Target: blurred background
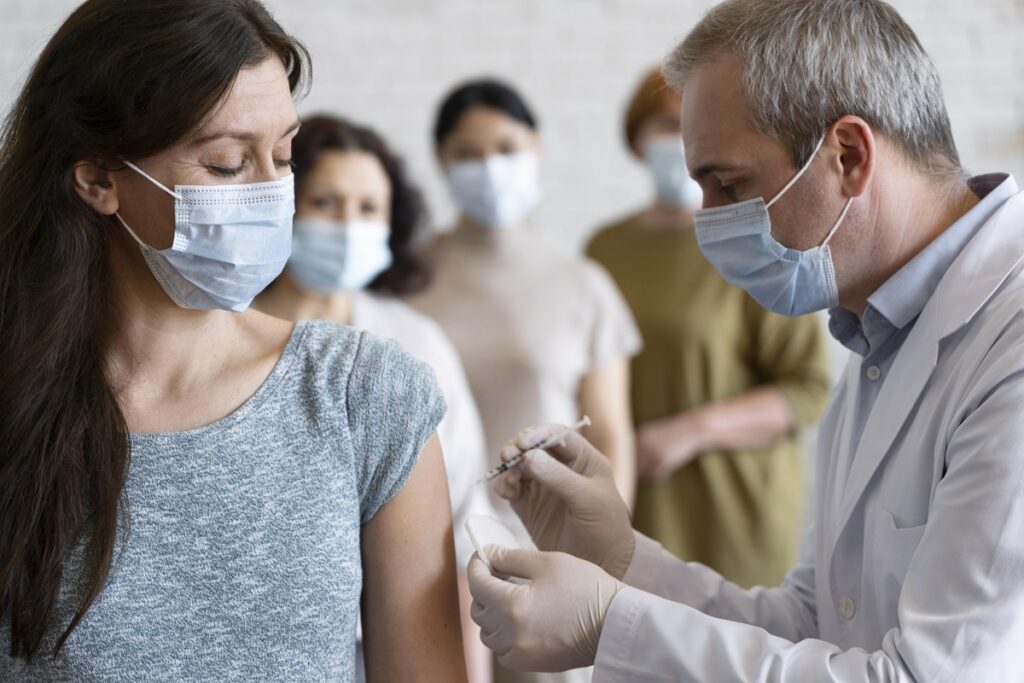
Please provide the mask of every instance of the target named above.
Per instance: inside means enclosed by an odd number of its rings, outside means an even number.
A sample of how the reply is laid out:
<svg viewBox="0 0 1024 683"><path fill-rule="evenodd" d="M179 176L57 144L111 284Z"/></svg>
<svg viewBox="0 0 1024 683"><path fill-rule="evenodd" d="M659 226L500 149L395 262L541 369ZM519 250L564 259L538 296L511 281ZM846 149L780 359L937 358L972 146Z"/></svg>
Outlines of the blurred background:
<svg viewBox="0 0 1024 683"><path fill-rule="evenodd" d="M454 215L434 157L430 134L437 102L456 83L468 77L496 74L520 88L539 115L543 140L545 201L532 223L562 249L577 250L595 227L646 202L652 189L643 168L628 155L622 139L622 110L642 71L660 60L713 3L703 0L266 0L282 24L306 43L313 56L315 77L311 93L300 105L300 112L333 111L372 125L405 155L416 180L427 193L436 227L443 230ZM919 35L941 72L954 129L964 163L971 172L1008 171L1024 178L1024 0L891 0ZM58 25L81 0L0 0L0 109L6 111L32 61ZM833 347L833 365L837 373L845 355L837 345Z"/></svg>

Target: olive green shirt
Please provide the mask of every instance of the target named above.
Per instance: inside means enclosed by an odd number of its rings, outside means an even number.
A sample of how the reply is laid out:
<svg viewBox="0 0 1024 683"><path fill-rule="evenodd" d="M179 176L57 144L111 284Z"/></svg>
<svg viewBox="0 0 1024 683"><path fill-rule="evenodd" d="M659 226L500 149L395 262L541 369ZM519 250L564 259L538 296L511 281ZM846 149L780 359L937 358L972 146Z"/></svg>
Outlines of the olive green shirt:
<svg viewBox="0 0 1024 683"><path fill-rule="evenodd" d="M599 231L588 248L588 255L603 265L619 286L631 308L644 340L644 350L632 360L632 408L638 425L739 396L757 387L773 386L785 397L800 427L816 422L827 398L829 383L822 331L815 317L788 318L764 311L747 293L725 282L702 256L691 225L674 230L656 230L643 226L635 216ZM796 559L804 493L799 434L792 434L769 447L749 451L705 453L661 482L640 482L635 514L635 527L683 559L706 564L742 586L779 584Z"/></svg>

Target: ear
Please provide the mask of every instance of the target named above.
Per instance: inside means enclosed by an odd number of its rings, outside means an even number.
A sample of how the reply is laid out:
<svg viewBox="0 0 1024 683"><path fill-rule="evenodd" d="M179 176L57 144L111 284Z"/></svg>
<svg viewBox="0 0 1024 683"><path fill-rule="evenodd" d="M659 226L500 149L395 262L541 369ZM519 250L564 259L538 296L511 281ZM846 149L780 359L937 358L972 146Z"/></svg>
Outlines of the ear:
<svg viewBox="0 0 1024 683"><path fill-rule="evenodd" d="M104 168L96 162L90 161L78 161L73 168L73 183L75 190L85 203L98 213L107 216L112 215L119 210L119 203L116 192L115 173Z"/></svg>
<svg viewBox="0 0 1024 683"><path fill-rule="evenodd" d="M536 130L530 130L531 145L535 154L539 157L543 157L543 148L542 139L539 132Z"/></svg>
<svg viewBox="0 0 1024 683"><path fill-rule="evenodd" d="M435 161L442 174L446 174L449 161L447 151L447 147L443 144L436 144L434 148L435 156L434 154Z"/></svg>
<svg viewBox="0 0 1024 683"><path fill-rule="evenodd" d="M859 197L865 192L873 176L876 158L876 139L869 124L858 116L844 116L832 126L828 141L839 153L836 162L842 177L842 190L847 197Z"/></svg>
<svg viewBox="0 0 1024 683"><path fill-rule="evenodd" d="M627 140L627 148L635 160L642 162L644 161L644 155L640 146L640 142L637 136L632 137L634 138Z"/></svg>

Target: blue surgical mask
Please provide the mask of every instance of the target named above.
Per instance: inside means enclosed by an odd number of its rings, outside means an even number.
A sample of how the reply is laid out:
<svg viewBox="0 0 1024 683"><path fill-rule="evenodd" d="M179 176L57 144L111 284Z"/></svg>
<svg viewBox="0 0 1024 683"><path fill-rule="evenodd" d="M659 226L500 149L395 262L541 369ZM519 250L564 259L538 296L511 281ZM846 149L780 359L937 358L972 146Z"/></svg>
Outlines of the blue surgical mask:
<svg viewBox="0 0 1024 683"><path fill-rule="evenodd" d="M292 253L288 265L288 273L302 289L328 294L344 290L357 290L366 287L381 273L391 266L393 258L389 244L390 228L384 222L361 221L342 222L296 219L292 239Z"/></svg>
<svg viewBox="0 0 1024 683"><path fill-rule="evenodd" d="M772 237L769 209L798 181L811 165L824 141L823 137L808 161L775 197L767 203L760 197L726 206L696 211L695 216L696 234L701 250L709 262L728 282L745 290L764 308L783 315L794 316L837 306L839 295L831 253L828 244L846 217L853 200L849 198L839 217L819 246L803 251L787 248Z"/></svg>
<svg viewBox="0 0 1024 683"><path fill-rule="evenodd" d="M689 176L686 165L684 147L679 135L660 135L649 139L643 145L643 158L655 182L659 202L670 207L684 208L699 207L702 200L702 190L700 185Z"/></svg>
<svg viewBox="0 0 1024 683"><path fill-rule="evenodd" d="M166 294L179 306L186 309L244 311L261 291L281 273L289 257L294 206L293 176L270 182L240 185L176 186L172 191L130 162L124 163L175 199L175 231L171 247L158 250L144 243L119 214L114 214L139 245L148 266Z"/></svg>
<svg viewBox="0 0 1024 683"><path fill-rule="evenodd" d="M539 203L542 197L538 156L531 151L505 155L499 154L491 155L482 160L469 160L453 162L448 166L447 175L453 197L460 210L478 224L495 229L502 229L512 227L524 221Z"/></svg>

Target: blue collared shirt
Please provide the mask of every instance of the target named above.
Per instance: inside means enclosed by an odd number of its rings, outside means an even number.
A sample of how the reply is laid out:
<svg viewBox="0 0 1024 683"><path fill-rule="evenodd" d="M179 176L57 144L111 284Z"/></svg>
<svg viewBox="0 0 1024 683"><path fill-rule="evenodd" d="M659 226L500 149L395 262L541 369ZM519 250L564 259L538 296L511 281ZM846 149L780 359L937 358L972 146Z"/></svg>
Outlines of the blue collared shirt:
<svg viewBox="0 0 1024 683"><path fill-rule="evenodd" d="M856 399L850 407L854 412L852 434L858 441L865 427L868 416L899 349L945 273L978 231L1019 190L1015 180L1007 174L989 174L970 178L968 186L980 199L979 203L947 229L891 277L870 297L862 318L847 310L838 307L830 310L829 328L833 337L847 348L863 357L861 376L856 392ZM851 463L844 463L848 471Z"/></svg>

